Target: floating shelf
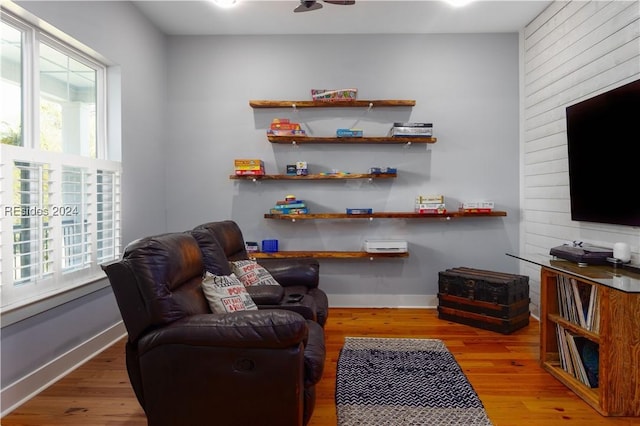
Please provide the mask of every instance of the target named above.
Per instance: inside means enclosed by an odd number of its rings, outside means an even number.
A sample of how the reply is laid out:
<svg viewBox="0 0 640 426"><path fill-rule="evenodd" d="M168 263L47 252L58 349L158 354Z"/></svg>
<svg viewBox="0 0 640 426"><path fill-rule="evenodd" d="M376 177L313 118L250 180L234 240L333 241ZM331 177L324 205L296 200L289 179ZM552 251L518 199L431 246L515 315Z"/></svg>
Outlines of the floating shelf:
<svg viewBox="0 0 640 426"><path fill-rule="evenodd" d="M412 107L416 105L416 100L359 100L351 101L329 102L325 101L283 100L279 101L275 100L250 100L249 105L253 108L341 108L351 108L356 107L360 108L375 107Z"/></svg>
<svg viewBox="0 0 640 426"><path fill-rule="evenodd" d="M372 253L361 251L279 251L277 252L261 252L251 253L250 256L257 259L280 258L355 258L353 259L366 258L372 259L379 258L405 258L409 256L409 252L399 253Z"/></svg>
<svg viewBox="0 0 640 426"><path fill-rule="evenodd" d="M336 174L322 174L300 175L284 175L280 174L276 175L258 175L254 176L250 175L230 175L229 179L254 181L261 180L337 180L360 179L389 179L398 177L396 173L386 173L384 174L346 174L342 175Z"/></svg>
<svg viewBox="0 0 640 426"><path fill-rule="evenodd" d="M370 137L325 137L303 136L279 136L267 135L269 142L279 144L364 144L427 144L437 142L437 138L431 137L424 137L412 136L408 137L396 136Z"/></svg>
<svg viewBox="0 0 640 426"><path fill-rule="evenodd" d="M549 321L559 324L565 329L570 331L576 334L582 334L586 338L596 343L600 344L600 338L599 334L591 331L585 330L577 325L557 314L549 314L548 317Z"/></svg>
<svg viewBox="0 0 640 426"><path fill-rule="evenodd" d="M473 213L449 212L442 214L429 214L409 212L380 212L369 214L358 214L334 213L298 214L265 214L264 218L269 219L292 220L290 221L300 220L323 219L368 219L372 220L377 218L402 219L444 219L448 220L452 218L487 217L498 217L508 215L503 211L493 211L489 213Z"/></svg>

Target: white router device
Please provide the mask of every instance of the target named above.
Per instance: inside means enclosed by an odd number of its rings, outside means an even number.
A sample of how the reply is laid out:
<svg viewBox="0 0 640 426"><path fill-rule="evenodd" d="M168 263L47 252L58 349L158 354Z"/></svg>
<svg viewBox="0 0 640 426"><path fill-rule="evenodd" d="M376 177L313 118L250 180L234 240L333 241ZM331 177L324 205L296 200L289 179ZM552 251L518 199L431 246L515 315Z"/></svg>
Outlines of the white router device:
<svg viewBox="0 0 640 426"><path fill-rule="evenodd" d="M406 253L408 250L408 245L406 241L398 240L366 240L364 243L364 251L368 253Z"/></svg>

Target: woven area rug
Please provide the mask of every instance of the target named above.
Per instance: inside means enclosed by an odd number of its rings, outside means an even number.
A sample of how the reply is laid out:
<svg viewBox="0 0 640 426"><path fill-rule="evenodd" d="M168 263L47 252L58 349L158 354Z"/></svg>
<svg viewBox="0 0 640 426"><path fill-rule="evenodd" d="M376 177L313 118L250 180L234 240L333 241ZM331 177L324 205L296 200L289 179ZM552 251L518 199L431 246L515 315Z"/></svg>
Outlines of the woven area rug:
<svg viewBox="0 0 640 426"><path fill-rule="evenodd" d="M481 402L458 363L442 341L435 339L415 339L347 337L338 359L336 385L336 398L338 426L367 425L437 426L441 425L492 426Z"/></svg>

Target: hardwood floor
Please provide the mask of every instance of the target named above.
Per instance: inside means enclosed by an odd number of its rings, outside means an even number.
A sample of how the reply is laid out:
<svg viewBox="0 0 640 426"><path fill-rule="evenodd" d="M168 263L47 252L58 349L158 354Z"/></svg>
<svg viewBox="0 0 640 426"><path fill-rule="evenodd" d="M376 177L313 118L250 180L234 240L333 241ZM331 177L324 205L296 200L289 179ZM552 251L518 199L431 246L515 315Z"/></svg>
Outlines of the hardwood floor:
<svg viewBox="0 0 640 426"><path fill-rule="evenodd" d="M533 319L530 325L509 335L504 335L438 319L436 309L356 309L332 308L325 328L327 351L324 375L317 388L317 404L309 426L336 426L336 418L334 397L336 364L345 336L407 337L414 338L438 338L443 340L459 362L481 399L494 426L615 425L640 425L640 418L606 418L601 416L541 368L538 363L538 322ZM48 425L109 426L146 426L146 419L130 387L125 367L122 342L118 342L2 419L2 426L44 426Z"/></svg>

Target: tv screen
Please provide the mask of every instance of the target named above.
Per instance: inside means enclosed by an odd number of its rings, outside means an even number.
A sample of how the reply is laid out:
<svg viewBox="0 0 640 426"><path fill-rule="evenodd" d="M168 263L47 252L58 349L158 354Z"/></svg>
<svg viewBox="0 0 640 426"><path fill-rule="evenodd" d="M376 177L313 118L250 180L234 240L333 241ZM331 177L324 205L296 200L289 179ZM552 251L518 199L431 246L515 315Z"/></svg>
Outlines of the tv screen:
<svg viewBox="0 0 640 426"><path fill-rule="evenodd" d="M570 106L566 108L571 216L572 220L623 225L640 226L640 158L637 154L637 150L640 145L640 79Z"/></svg>

